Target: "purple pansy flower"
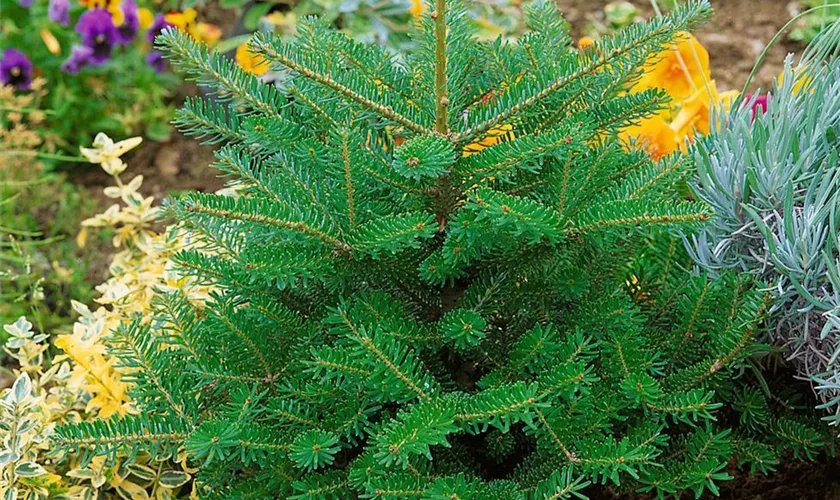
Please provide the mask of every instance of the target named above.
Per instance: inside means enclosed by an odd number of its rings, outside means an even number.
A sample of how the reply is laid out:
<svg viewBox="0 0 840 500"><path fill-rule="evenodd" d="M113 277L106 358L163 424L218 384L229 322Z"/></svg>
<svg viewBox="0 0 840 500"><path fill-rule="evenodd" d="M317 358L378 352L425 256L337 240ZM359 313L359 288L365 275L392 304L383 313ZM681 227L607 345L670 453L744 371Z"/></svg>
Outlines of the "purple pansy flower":
<svg viewBox="0 0 840 500"><path fill-rule="evenodd" d="M67 26L70 20L69 13L70 5L69 0L50 0L48 7L48 18L52 21Z"/></svg>
<svg viewBox="0 0 840 500"><path fill-rule="evenodd" d="M62 71L71 74L77 74L81 68L91 63L91 59L95 50L87 46L80 45L76 45L72 47L70 56L64 62L61 66Z"/></svg>
<svg viewBox="0 0 840 500"><path fill-rule="evenodd" d="M17 49L9 48L3 52L2 59L0 59L0 80L5 85L10 85L19 90L29 90L32 80L32 64L28 57Z"/></svg>
<svg viewBox="0 0 840 500"><path fill-rule="evenodd" d="M147 34L147 39L150 43L154 43L155 38L167 27L172 27L173 25L165 20L165 16L162 14L157 14L152 24L149 28Z"/></svg>
<svg viewBox="0 0 840 500"><path fill-rule="evenodd" d="M22 7L26 8L30 8L32 5L34 1L35 0L18 0L19 5Z"/></svg>
<svg viewBox="0 0 840 500"><path fill-rule="evenodd" d="M113 21L111 13L104 9L93 9L84 13L79 19L75 29L82 37L83 44L93 50L89 63L95 65L101 64L108 60L111 54L113 47L119 39L119 35Z"/></svg>
<svg viewBox="0 0 840 500"><path fill-rule="evenodd" d="M133 0L124 0L121 6L122 11L124 15L124 22L118 27L117 27L118 39L121 44L127 44L133 41L138 32L140 23L138 13L138 8L136 2Z"/></svg>
<svg viewBox="0 0 840 500"><path fill-rule="evenodd" d="M155 72L160 73L164 72L166 69L167 63L161 52L157 51L152 51L147 54L146 58L146 62L149 66L153 68Z"/></svg>

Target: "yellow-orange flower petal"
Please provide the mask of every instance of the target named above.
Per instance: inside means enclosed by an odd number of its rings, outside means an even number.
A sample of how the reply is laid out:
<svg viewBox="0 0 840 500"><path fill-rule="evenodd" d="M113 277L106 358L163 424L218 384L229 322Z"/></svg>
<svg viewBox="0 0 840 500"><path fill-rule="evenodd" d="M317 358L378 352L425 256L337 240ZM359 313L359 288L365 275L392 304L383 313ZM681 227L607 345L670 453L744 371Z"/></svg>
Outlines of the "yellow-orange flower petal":
<svg viewBox="0 0 840 500"><path fill-rule="evenodd" d="M264 74L269 70L269 66L261 55L253 52L250 48L247 42L239 45L236 50L235 60L244 71L259 76Z"/></svg>
<svg viewBox="0 0 840 500"><path fill-rule="evenodd" d="M196 29L199 39L206 43L208 45L213 45L218 42L222 35L221 29L213 23L197 23Z"/></svg>
<svg viewBox="0 0 840 500"><path fill-rule="evenodd" d="M798 94L803 89L807 89L812 80L812 77L806 73L805 68L800 67L793 71L796 79L792 91L794 95ZM777 84L780 88L784 82L785 72L783 71L777 76Z"/></svg>
<svg viewBox="0 0 840 500"><path fill-rule="evenodd" d="M154 13L150 10L146 8L138 8L138 15L139 25L141 29L145 30L149 28L153 24L154 20Z"/></svg>
<svg viewBox="0 0 840 500"><path fill-rule="evenodd" d="M426 10L426 3L422 0L411 0L411 5L408 11L413 16L418 17L423 14Z"/></svg>
<svg viewBox="0 0 840 500"><path fill-rule="evenodd" d="M166 14L165 19L166 21L179 29L189 34L196 39L200 39L200 34L198 30L196 21L197 17L197 11L191 7L182 12L174 11Z"/></svg>
<svg viewBox="0 0 840 500"><path fill-rule="evenodd" d="M740 96L740 91L734 90L730 90L720 93L717 98L717 101L720 106L722 106L723 110L727 111L731 110L732 106L737 98Z"/></svg>
<svg viewBox="0 0 840 500"><path fill-rule="evenodd" d="M595 42L594 38L593 38L589 36L584 36L579 39L577 44L578 48L582 49L593 45Z"/></svg>
<svg viewBox="0 0 840 500"><path fill-rule="evenodd" d="M626 143L634 142L639 145L655 160L657 160L674 152L678 146L676 134L665 119L665 113L660 113L650 117L640 120L638 124L628 127L619 133L619 138Z"/></svg>
<svg viewBox="0 0 840 500"><path fill-rule="evenodd" d="M676 35L673 43L664 47L662 52L650 58L643 68L643 74L639 81L635 84L633 90L640 91L655 88L662 88L677 103L692 96L698 90L705 87L706 82L711 80L708 52L692 34L685 32L681 32Z"/></svg>
<svg viewBox="0 0 840 500"><path fill-rule="evenodd" d="M708 134L710 130L710 115L712 104L717 105L720 101L720 97L716 89L715 81L708 82L708 88L704 87L698 90L689 98L683 101L682 107L672 122L670 127L674 132L681 148L685 149L686 139L692 141L696 132L703 134Z"/></svg>
<svg viewBox="0 0 840 500"><path fill-rule="evenodd" d="M490 147L506 140L511 140L515 138L512 125L508 124L504 124L488 130L487 135L482 139L464 147L463 156L466 157L480 152L485 148Z"/></svg>
<svg viewBox="0 0 840 500"><path fill-rule="evenodd" d="M54 55L59 55L61 52L61 46L59 42L56 38L47 28L40 29L40 34L43 41L49 52Z"/></svg>
<svg viewBox="0 0 840 500"><path fill-rule="evenodd" d="M108 9L112 16L113 21L115 26L120 26L124 23L125 19L124 13L122 10L120 5L116 3L111 3Z"/></svg>

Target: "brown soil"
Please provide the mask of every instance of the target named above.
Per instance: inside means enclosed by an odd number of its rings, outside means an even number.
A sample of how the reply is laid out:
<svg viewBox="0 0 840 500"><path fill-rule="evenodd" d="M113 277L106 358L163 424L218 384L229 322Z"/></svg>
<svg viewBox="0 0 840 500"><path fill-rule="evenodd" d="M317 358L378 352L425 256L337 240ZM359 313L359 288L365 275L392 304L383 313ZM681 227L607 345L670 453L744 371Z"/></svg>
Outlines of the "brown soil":
<svg viewBox="0 0 840 500"><path fill-rule="evenodd" d="M224 184L224 180L218 177L218 171L208 166L214 161L213 148L176 132L168 142L145 141L137 150L124 157L129 166L123 176L126 181L137 175L143 175L144 179L140 192L147 196L151 195L160 201L171 193L193 190L211 192L220 189ZM114 202L102 194L103 188L112 184L110 177L100 168L90 164L90 167L73 171L69 176L71 181L87 188L93 197L102 201L103 207Z"/></svg>

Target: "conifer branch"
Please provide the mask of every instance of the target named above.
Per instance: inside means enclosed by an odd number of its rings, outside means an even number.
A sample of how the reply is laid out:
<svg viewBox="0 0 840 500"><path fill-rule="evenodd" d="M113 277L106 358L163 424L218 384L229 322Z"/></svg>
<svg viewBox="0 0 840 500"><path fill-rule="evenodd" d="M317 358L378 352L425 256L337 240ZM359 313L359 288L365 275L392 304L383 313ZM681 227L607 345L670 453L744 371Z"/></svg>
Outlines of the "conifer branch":
<svg viewBox="0 0 840 500"><path fill-rule="evenodd" d="M667 21L657 20L649 30L640 32L625 43L617 45L611 50L603 50L597 55L587 58L582 65L570 74L564 74L551 83L531 94L523 97L520 101L497 114L493 117L451 137L452 142L460 144L469 142L478 137L484 136L490 129L500 124L509 122L512 118L538 104L551 95L586 76L594 74L635 51L645 49L658 41L666 40L668 36L696 19L709 14L710 10L707 3L693 3Z"/></svg>
<svg viewBox="0 0 840 500"><path fill-rule="evenodd" d="M428 130L406 117L398 113L390 106L384 106L356 92L352 89L334 80L330 75L321 73L306 67L275 49L270 42L258 33L253 39L253 48L268 60L289 68L303 76L316 82L340 94L388 120L403 126L407 129L418 134L429 134Z"/></svg>
<svg viewBox="0 0 840 500"><path fill-rule="evenodd" d="M696 224L710 220L710 214L706 211L698 211L696 212L665 214L643 214L635 216L618 216L606 217L600 220L596 220L586 224L574 225L565 230L566 235L571 236L583 234L593 231L621 227L665 225L685 225Z"/></svg>
<svg viewBox="0 0 840 500"><path fill-rule="evenodd" d="M652 55L709 11L706 0L692 0L661 19L628 27L589 51L571 51L567 27L551 1L527 7L529 32L520 43L480 42L460 0L434 0L433 12L422 16L412 52L400 58L330 30L324 20L303 19L293 40L255 34L253 45L268 61L289 69L285 85L268 85L174 31L161 41L188 72L234 105L190 101L180 115L183 130L213 142L227 142L214 165L240 189L234 197L189 192L168 206L191 245L173 259L188 279L185 290L155 303L149 334L128 338L117 353L139 415L61 426L56 433L64 451L79 450L82 461L148 452L156 462L186 453L208 498L436 497L453 499L570 498L582 495L590 480L661 497L716 489L732 459L759 472L771 467L776 453L812 456L827 442L823 434L784 415L798 410L771 403L773 378L764 378L753 355L766 352L754 338L766 307L754 281L717 269L720 278L692 274L682 240L660 225L689 229L710 218L706 204L684 202L680 162L652 163L646 153L626 149L613 132L658 107L658 92L625 92ZM208 300L194 301L193 285L214 287ZM513 462L517 469L501 481L491 471ZM750 367L756 377L727 377L726 372ZM749 436L749 444L736 443L731 436ZM727 405L727 419L714 412Z"/></svg>
<svg viewBox="0 0 840 500"><path fill-rule="evenodd" d="M447 64L447 24L446 15L447 11L446 0L435 0L435 10L431 15L434 21L435 51L435 131L441 135L447 135L449 131L448 111L450 103L447 93L447 76L446 72Z"/></svg>
<svg viewBox="0 0 840 500"><path fill-rule="evenodd" d="M158 342L150 338L151 334L148 329L141 326L138 320L129 325L120 325L112 334L115 341L114 353L121 357L121 363L126 367L137 371L131 374L130 378L137 382L138 376L143 376L142 382L151 383L157 393L163 396L167 403L167 407L174 411L179 418L185 418L184 410L182 402L176 400L172 392L163 384L162 375L158 370L161 358L155 358L154 354L161 348ZM190 424L192 419L187 419Z"/></svg>
<svg viewBox="0 0 840 500"><path fill-rule="evenodd" d="M218 316L219 320L226 325L229 330L242 340L243 343L248 346L249 350L256 355L263 370L266 374L266 378L273 378L274 376L266 357L256 343L252 340L235 324L224 314L219 314Z"/></svg>
<svg viewBox="0 0 840 500"><path fill-rule="evenodd" d="M319 115L329 122L334 128L339 129L341 125L321 107L304 93L299 91L296 87L293 86L289 88L289 93L297 99L304 103L315 111Z"/></svg>
<svg viewBox="0 0 840 500"><path fill-rule="evenodd" d="M537 409L536 414L540 422L548 433L554 443L570 463L580 463L582 460L569 450L549 424L541 410Z"/></svg>
<svg viewBox="0 0 840 500"><path fill-rule="evenodd" d="M349 331L353 336L359 342L372 354L383 363L386 368L392 373L408 388L419 396L423 400L429 401L431 398L428 393L415 384L411 377L400 369L395 362L388 358L368 336L361 333L346 314L343 310L339 312L341 319Z"/></svg>
<svg viewBox="0 0 840 500"><path fill-rule="evenodd" d="M189 213L201 214L221 218L261 224L283 229L293 230L320 240L330 245L346 251L351 249L349 245L336 238L314 228L302 221L290 220L263 214L268 210L245 211L241 210L236 210L234 206L229 209L212 207L205 204L198 197L192 197L185 205L185 210ZM260 203L257 199L253 203Z"/></svg>
<svg viewBox="0 0 840 500"><path fill-rule="evenodd" d="M206 45L185 32L173 27L164 30L155 41L157 47L161 48L169 59L173 59L176 65L195 77L212 83L225 93L222 97L234 97L240 99L252 109L271 117L280 117L278 102L280 97L275 89L258 80L254 75L247 73L220 55L208 51Z"/></svg>
<svg viewBox="0 0 840 500"><path fill-rule="evenodd" d="M265 384L272 384L276 379L276 377L257 377L241 375L236 375L213 372L198 369L194 372L202 377L204 377L215 380L224 380L248 383Z"/></svg>
<svg viewBox="0 0 840 500"><path fill-rule="evenodd" d="M356 225L355 210L355 184L353 178L352 170L349 147L349 141L348 137L349 131L346 130L341 133L341 154L344 172L344 179L347 201L347 213L349 225L351 228Z"/></svg>

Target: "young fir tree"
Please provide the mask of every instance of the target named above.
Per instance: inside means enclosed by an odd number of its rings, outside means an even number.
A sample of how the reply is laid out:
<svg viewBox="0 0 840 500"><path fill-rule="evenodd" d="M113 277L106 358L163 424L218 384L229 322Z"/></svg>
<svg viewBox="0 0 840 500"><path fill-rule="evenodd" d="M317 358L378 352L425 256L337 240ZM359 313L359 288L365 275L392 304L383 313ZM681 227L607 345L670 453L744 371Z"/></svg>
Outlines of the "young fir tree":
<svg viewBox="0 0 840 500"><path fill-rule="evenodd" d="M559 14L549 5L534 8L528 16L532 31L516 44L477 42L460 4L438 0L417 26L418 51L399 61L383 50L360 45L312 20L301 23L295 44L257 33L251 45L271 64L291 70L283 86L267 85L175 30L167 31L158 42L180 68L218 91L219 102L190 100L178 116L182 129L223 145L216 166L241 188L237 197L191 193L171 202L171 212L204 246L178 255L180 268L218 288L214 301L199 311L176 293L161 293L155 321L137 321L113 333L114 351L131 374L139 415L60 428L58 445L87 459L122 449L165 457L184 451L200 470L200 490L217 498L543 499L579 496L592 481L664 493L715 488L731 458L758 471L769 470L784 447L809 456L821 446L823 435L774 412L775 400L735 379L761 347L752 340L764 317L765 297L752 282L729 275L713 283L687 273L674 257L679 241L661 236L653 253L640 244L640 228L689 228L710 218L704 205L675 201L671 193L684 174L679 160L657 164L617 143L615 131L664 104L661 92L624 93L645 60L711 13L707 2L693 2L649 23L635 25L588 50L574 51ZM642 291L624 285L634 258L639 262Z"/></svg>

